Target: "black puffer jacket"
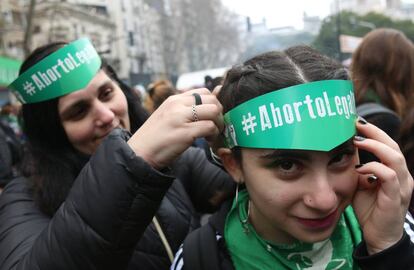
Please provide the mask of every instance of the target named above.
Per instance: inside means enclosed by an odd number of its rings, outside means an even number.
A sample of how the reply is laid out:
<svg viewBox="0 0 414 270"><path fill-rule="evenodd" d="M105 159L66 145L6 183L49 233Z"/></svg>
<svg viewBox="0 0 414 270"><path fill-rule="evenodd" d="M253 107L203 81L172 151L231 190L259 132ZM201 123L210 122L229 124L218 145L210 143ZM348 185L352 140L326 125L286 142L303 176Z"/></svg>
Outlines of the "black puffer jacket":
<svg viewBox="0 0 414 270"><path fill-rule="evenodd" d="M195 212L187 195L184 183L155 170L135 154L126 143L126 136L120 131L115 129L101 145L77 178L66 200L51 219L40 212L33 200L33 195L25 178L16 179L8 185L0 197L0 269L42 269L168 269L169 263L164 248L152 225L148 226L155 213L174 252L189 231L198 225ZM210 175L200 188L210 185L220 188L226 185L229 176L206 169L216 167L204 164L202 172ZM183 154L179 161L185 162L187 156L192 161L204 162L193 149ZM182 167L176 173L183 176L193 173L189 178L203 181L202 177ZM205 190L204 199L215 192L210 189Z"/></svg>
<svg viewBox="0 0 414 270"><path fill-rule="evenodd" d="M174 164L172 169L177 179L171 186L165 196L156 215L171 247L173 254L177 251L188 233L200 226L199 217L199 213L209 213L219 208L213 201L223 201L227 197L231 197L235 188L234 184L229 175L219 168L208 161L204 151L192 147L184 152L181 156ZM146 230L135 250L128 269L135 269L156 270L169 269L171 263L153 223L151 223Z"/></svg>

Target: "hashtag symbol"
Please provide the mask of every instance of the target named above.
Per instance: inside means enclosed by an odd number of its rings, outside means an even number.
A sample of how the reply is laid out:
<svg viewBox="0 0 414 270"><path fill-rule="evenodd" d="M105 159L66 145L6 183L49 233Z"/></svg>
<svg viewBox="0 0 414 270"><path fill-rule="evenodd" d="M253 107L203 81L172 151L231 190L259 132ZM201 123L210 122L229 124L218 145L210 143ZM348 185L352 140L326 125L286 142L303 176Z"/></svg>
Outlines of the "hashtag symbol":
<svg viewBox="0 0 414 270"><path fill-rule="evenodd" d="M243 115L243 119L242 123L243 127L243 131L245 131L247 136L248 135L251 133L249 132L250 130L252 134L253 133L255 132L255 129L254 129L257 125L256 121L255 123L256 117L257 116L252 116L250 112L249 112L247 116L247 119L245 115Z"/></svg>
<svg viewBox="0 0 414 270"><path fill-rule="evenodd" d="M27 81L23 84L23 88L26 93L31 96L35 94L36 93L35 88L33 85L34 84Z"/></svg>

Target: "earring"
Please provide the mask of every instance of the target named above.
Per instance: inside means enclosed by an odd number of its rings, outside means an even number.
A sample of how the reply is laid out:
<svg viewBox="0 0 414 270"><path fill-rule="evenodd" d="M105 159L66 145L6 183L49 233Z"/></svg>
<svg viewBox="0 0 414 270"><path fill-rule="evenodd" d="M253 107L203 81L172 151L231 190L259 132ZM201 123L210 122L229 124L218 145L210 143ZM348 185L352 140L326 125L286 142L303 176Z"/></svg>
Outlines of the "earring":
<svg viewBox="0 0 414 270"><path fill-rule="evenodd" d="M236 188L235 199L235 203L238 204L238 197L239 187L239 183L237 183Z"/></svg>
<svg viewBox="0 0 414 270"><path fill-rule="evenodd" d="M243 231L245 234L249 234L250 230L248 224L248 222L250 214L250 208L251 202L249 199L248 203L248 207L247 216L245 219L241 219L239 213L239 217L242 227L243 227Z"/></svg>
<svg viewBox="0 0 414 270"><path fill-rule="evenodd" d="M243 232L246 234L249 234L250 230L248 224L248 222L250 214L250 207L251 203L249 199L248 204L247 215L248 216L244 219L241 218L240 213L240 209L238 209L238 215L240 222L243 228ZM238 201L239 183L237 183L235 199L235 201L237 208L239 207Z"/></svg>

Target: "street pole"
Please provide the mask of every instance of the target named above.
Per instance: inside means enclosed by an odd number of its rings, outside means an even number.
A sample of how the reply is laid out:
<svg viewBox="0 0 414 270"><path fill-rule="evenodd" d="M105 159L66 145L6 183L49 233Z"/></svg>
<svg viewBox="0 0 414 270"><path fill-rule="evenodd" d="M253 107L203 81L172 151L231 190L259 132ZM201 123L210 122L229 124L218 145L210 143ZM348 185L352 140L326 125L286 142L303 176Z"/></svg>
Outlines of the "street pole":
<svg viewBox="0 0 414 270"><path fill-rule="evenodd" d="M34 9L36 4L36 0L30 0L30 3L27 18L27 22L24 39L23 46L23 48L25 56L26 57L29 55L30 51L30 45L32 34L32 24L34 12Z"/></svg>

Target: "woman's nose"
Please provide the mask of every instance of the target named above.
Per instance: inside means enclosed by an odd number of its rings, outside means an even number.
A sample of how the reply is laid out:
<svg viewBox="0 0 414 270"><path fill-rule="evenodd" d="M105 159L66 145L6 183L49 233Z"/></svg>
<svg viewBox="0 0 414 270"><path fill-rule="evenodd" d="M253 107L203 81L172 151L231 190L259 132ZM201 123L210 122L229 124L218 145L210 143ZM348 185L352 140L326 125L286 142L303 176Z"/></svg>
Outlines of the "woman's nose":
<svg viewBox="0 0 414 270"><path fill-rule="evenodd" d="M337 199L338 201L337 195L329 180L327 176L319 176L317 180L313 181L308 191L303 198L305 205L316 210L323 212L329 212L337 207Z"/></svg>
<svg viewBox="0 0 414 270"><path fill-rule="evenodd" d="M99 101L97 105L96 103L95 114L95 125L100 127L105 126L113 122L115 115L111 108L105 104L100 102Z"/></svg>

